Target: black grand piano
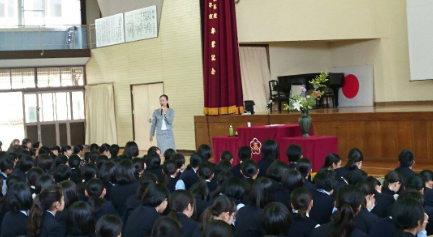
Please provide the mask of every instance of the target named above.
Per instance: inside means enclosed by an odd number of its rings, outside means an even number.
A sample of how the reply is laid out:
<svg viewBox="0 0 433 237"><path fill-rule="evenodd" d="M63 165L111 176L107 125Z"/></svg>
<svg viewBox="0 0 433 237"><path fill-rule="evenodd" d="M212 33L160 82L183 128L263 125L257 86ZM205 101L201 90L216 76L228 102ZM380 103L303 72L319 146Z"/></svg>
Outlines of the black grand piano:
<svg viewBox="0 0 433 237"><path fill-rule="evenodd" d="M282 92L290 94L292 85L306 85L306 90L313 89L313 86L308 82L317 77L321 73L310 73L306 74L292 75L278 77L279 91ZM343 86L344 78L344 73L329 73L328 82L327 80L326 86L332 89L335 95L334 99L334 103L337 108L338 106L338 90Z"/></svg>

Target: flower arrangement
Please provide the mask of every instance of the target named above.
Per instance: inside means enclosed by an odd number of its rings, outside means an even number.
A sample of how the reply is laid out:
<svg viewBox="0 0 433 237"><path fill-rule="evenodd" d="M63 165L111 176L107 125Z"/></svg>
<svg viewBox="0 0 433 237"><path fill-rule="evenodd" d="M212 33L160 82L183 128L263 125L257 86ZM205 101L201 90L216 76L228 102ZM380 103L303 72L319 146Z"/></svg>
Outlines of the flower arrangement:
<svg viewBox="0 0 433 237"><path fill-rule="evenodd" d="M308 82L313 86L314 90L313 91L310 95L306 95L307 89L304 87L301 88L301 93L298 95L293 95L292 91L290 97L291 106L286 104L284 108L284 110L288 110L307 111L313 108L313 107L316 103L316 101L319 101L324 92L319 89L326 87L325 84L328 80L329 73L325 72L322 72L321 74L314 79Z"/></svg>

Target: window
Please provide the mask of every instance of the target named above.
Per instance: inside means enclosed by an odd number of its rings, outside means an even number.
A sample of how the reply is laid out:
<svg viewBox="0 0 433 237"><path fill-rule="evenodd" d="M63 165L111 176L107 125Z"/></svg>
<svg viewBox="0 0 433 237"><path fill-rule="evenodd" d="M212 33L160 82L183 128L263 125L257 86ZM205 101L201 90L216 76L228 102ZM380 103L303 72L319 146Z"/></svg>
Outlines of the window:
<svg viewBox="0 0 433 237"><path fill-rule="evenodd" d="M18 0L0 0L0 25L7 26L13 26L18 24L19 23L18 14Z"/></svg>
<svg viewBox="0 0 433 237"><path fill-rule="evenodd" d="M20 89L31 88L35 88L35 80L34 69L32 68L20 68L16 69L11 69L10 74L11 72L11 77L12 89Z"/></svg>

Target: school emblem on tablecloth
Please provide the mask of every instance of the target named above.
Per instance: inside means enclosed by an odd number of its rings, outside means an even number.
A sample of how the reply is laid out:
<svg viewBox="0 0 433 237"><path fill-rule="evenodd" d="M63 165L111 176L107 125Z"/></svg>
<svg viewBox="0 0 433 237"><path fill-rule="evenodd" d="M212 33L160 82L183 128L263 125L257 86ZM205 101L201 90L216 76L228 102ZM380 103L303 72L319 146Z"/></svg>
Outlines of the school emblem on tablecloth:
<svg viewBox="0 0 433 237"><path fill-rule="evenodd" d="M261 152L261 147L262 145L260 141L256 138L254 138L250 143L251 153L255 155L259 155Z"/></svg>

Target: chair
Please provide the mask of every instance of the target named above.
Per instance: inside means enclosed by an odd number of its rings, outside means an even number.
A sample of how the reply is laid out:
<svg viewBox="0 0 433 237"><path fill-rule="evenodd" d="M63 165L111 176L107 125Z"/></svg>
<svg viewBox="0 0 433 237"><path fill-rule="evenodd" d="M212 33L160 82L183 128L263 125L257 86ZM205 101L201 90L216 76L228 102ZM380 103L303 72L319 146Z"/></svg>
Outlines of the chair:
<svg viewBox="0 0 433 237"><path fill-rule="evenodd" d="M270 80L269 82L269 86L270 100L271 100L278 103L278 111L282 111L282 107L281 102L283 101L287 101L288 104L289 102L289 98L288 94L284 93L285 92L280 91L280 87L278 81L276 80Z"/></svg>

